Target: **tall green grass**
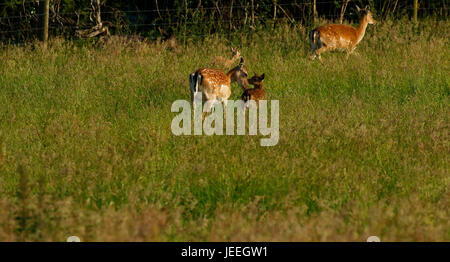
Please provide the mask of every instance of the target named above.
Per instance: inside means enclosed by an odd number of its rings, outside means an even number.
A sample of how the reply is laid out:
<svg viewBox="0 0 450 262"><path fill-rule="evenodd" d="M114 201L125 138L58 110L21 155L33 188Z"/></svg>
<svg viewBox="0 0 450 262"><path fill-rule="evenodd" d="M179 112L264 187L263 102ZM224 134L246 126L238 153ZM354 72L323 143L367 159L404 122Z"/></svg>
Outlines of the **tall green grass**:
<svg viewBox="0 0 450 262"><path fill-rule="evenodd" d="M111 41L99 46L82 45L54 38L47 49L43 49L37 44L23 47L3 46L0 53L0 241L64 241L68 236L77 235L84 241L202 241L206 240L363 241L370 235L377 235L384 241L449 241L449 128L450 58L448 21L423 21L417 26L405 20L395 22L387 21L369 29L356 51L347 61L343 52L323 54L324 64L308 60L307 32L302 28L281 27L230 40L213 36L187 42L175 53L160 43L148 44ZM226 56L229 45L238 45L251 73L266 73L265 86L268 98L280 100L280 140L276 147L259 147L261 136L174 136L169 128L175 114L170 112L171 103L178 99L189 99L188 75L198 68L208 66L215 56ZM233 86L231 99L238 99L241 95L239 86Z"/></svg>

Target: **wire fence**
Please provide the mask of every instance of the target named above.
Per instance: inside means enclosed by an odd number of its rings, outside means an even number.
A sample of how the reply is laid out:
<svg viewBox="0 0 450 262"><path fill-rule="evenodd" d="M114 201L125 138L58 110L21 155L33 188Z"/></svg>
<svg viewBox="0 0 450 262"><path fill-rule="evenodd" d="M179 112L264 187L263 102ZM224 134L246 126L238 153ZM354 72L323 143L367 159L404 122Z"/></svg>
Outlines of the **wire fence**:
<svg viewBox="0 0 450 262"><path fill-rule="evenodd" d="M165 29L172 26L186 26L201 25L207 23L214 25L233 24L243 23L242 18L234 19L224 19L223 17L226 10L244 10L248 11L251 6L247 3L246 5L241 5L217 6L194 8L189 7L173 9L160 9L128 10L101 11L99 15L109 15L113 14L145 16L158 14L156 18L163 21L147 22L136 22L123 25L115 25L139 30L149 28L161 28ZM293 16L288 14L283 8L292 7L297 7L302 8L306 7L311 8L312 2L290 3L275 3L269 4L255 4L253 8L279 8L283 11L279 11L280 17L275 14L273 18L263 17L257 15L253 17L246 17L245 23L255 23L262 24L269 20L274 21L286 20L292 23L307 19L311 19L311 12L301 16ZM92 28L88 26L68 23L62 23L56 19L66 17L79 17L82 13L92 15L92 10L81 10L83 11L59 12L55 12L51 15L52 21L48 30L86 30ZM4 16L0 18L0 28L8 26L5 22L11 23L11 20L27 18L31 20L39 21L44 14L38 13L8 16ZM192 12L200 12L205 10L217 10L222 13L220 18L209 19L206 21L200 19L196 20L188 20L192 18ZM27 32L32 33L45 29L41 26L33 26L30 24L21 27L9 30L0 30L0 34L4 34L22 33ZM319 19L335 20L341 17L341 13L337 14L322 13L318 12ZM430 10L443 11L446 15L448 8L444 6L440 8L420 7L417 10ZM170 23L171 17L170 12L177 12L178 16L185 16L183 21L178 20ZM35 4L44 2L44 0L32 0L34 1L23 0L21 4ZM337 1L321 1L316 5L335 4ZM414 9L413 7L405 7L401 9L409 11ZM0 6L8 5L8 3L0 3ZM352 13L347 8L346 15Z"/></svg>

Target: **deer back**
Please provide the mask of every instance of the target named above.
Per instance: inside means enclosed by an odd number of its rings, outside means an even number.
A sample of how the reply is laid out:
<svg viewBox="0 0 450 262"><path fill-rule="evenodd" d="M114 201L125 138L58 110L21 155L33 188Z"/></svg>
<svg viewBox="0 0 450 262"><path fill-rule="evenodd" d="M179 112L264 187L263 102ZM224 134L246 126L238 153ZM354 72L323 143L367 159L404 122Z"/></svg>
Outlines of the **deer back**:
<svg viewBox="0 0 450 262"><path fill-rule="evenodd" d="M322 43L326 46L330 48L348 48L352 44L357 43L357 38L356 29L347 25L343 25L338 24L334 25L327 25L316 28L319 32Z"/></svg>

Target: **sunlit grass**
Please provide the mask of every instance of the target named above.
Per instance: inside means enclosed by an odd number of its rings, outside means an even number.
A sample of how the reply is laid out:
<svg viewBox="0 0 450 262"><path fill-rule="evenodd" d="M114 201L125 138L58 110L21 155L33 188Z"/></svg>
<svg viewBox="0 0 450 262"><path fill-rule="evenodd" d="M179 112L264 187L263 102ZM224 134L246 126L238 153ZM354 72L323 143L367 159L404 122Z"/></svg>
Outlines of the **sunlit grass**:
<svg viewBox="0 0 450 262"><path fill-rule="evenodd" d="M62 241L74 234L87 241L260 240L296 241L313 240L364 241L370 235L377 235L384 241L449 241L449 127L450 59L448 22L425 21L418 28L406 21L388 22L370 28L354 55L347 61L344 53L328 53L323 56L324 64L309 61L306 34L302 30L283 27L228 42L222 38L209 37L201 41L191 41L178 52L165 49L164 45L111 43L93 48L54 38L47 51L32 45L24 47L2 47L0 56L0 240L43 240ZM276 147L259 147L261 136L173 136L170 129L172 118L177 114L169 112L172 102L178 99L189 99L189 74L198 68L208 66L214 57L228 55L228 45L239 46L250 72L266 73L265 86L268 98L280 100L280 140ZM231 100L240 98L240 88L233 85Z"/></svg>

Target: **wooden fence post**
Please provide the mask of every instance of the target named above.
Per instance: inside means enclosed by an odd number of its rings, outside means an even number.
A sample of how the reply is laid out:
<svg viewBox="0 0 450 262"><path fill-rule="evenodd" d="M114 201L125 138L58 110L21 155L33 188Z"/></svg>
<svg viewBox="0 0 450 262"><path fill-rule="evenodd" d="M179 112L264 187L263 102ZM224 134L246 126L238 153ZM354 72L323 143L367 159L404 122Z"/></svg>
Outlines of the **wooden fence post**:
<svg viewBox="0 0 450 262"><path fill-rule="evenodd" d="M42 9L42 27L41 40L46 47L48 39L49 20L49 6L50 0L46 0L43 2Z"/></svg>
<svg viewBox="0 0 450 262"><path fill-rule="evenodd" d="M316 4L316 0L313 0L313 14L314 24L318 23L317 22L317 11Z"/></svg>
<svg viewBox="0 0 450 262"><path fill-rule="evenodd" d="M418 13L418 0L414 0L414 8L413 19L415 23L417 23Z"/></svg>

